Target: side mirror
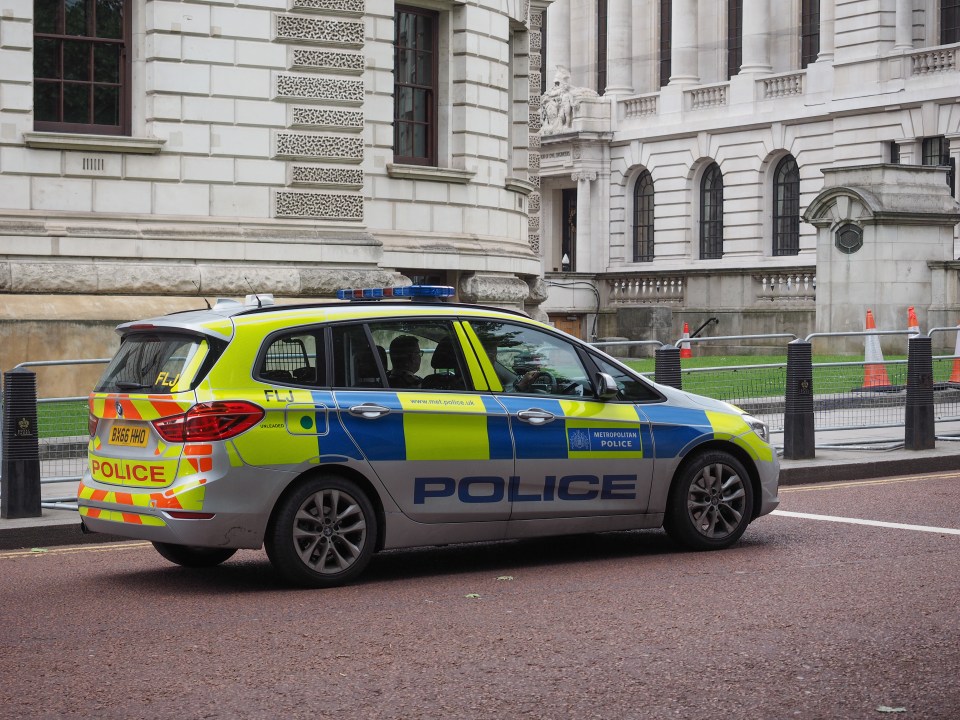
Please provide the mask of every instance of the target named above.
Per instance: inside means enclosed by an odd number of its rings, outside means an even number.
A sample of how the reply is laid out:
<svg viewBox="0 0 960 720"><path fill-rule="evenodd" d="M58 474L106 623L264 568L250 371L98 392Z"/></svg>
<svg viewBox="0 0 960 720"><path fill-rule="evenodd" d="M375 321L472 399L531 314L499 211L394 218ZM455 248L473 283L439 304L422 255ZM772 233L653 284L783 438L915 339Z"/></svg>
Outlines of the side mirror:
<svg viewBox="0 0 960 720"><path fill-rule="evenodd" d="M619 393L618 385L612 376L606 373L598 372L595 377L596 395L599 400L609 400L617 397Z"/></svg>

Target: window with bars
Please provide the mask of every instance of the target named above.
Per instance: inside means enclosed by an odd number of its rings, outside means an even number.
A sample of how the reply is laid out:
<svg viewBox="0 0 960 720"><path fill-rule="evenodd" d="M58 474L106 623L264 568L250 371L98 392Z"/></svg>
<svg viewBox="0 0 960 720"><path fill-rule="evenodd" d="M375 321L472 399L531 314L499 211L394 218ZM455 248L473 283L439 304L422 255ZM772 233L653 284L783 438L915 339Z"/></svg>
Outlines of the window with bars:
<svg viewBox="0 0 960 720"><path fill-rule="evenodd" d="M438 29L439 14L433 11L412 7L397 5L395 10L394 121L394 160L399 163L437 166Z"/></svg>
<svg viewBox="0 0 960 720"><path fill-rule="evenodd" d="M800 195L800 182L798 166L794 158L788 154L779 161L774 173L773 192L774 201L773 216L773 238L772 255L777 256L797 255L799 251Z"/></svg>
<svg viewBox="0 0 960 720"><path fill-rule="evenodd" d="M659 83L661 87L666 86L669 82L672 71L671 55L672 51L671 35L672 31L672 0L659 0Z"/></svg>
<svg viewBox="0 0 960 720"><path fill-rule="evenodd" d="M607 84L607 54L608 56L607 0L597 0L597 86L596 90L599 95L603 95Z"/></svg>
<svg viewBox="0 0 960 720"><path fill-rule="evenodd" d="M723 183L722 174L719 167L716 163L711 163L702 176L700 186L700 258L705 259L720 259L723 254Z"/></svg>
<svg viewBox="0 0 960 720"><path fill-rule="evenodd" d="M654 258L654 185L649 171L643 171L634 186L633 201L633 262L651 262Z"/></svg>
<svg viewBox="0 0 960 720"><path fill-rule="evenodd" d="M728 0L727 9L727 78L733 77L739 73L742 62L743 4L742 0Z"/></svg>
<svg viewBox="0 0 960 720"><path fill-rule="evenodd" d="M938 166L947 168L947 183L950 188L951 195L955 195L955 168L950 153L949 140L943 136L923 138L921 148L921 164L928 166Z"/></svg>
<svg viewBox="0 0 960 720"><path fill-rule="evenodd" d="M940 15L940 44L950 44L960 42L960 0L941 0Z"/></svg>
<svg viewBox="0 0 960 720"><path fill-rule="evenodd" d="M816 62L820 47L820 0L801 0L801 48L800 67L805 68L810 64Z"/></svg>
<svg viewBox="0 0 960 720"><path fill-rule="evenodd" d="M88 133L121 135L130 133L129 111L130 0L34 0L34 128L41 131Z"/></svg>

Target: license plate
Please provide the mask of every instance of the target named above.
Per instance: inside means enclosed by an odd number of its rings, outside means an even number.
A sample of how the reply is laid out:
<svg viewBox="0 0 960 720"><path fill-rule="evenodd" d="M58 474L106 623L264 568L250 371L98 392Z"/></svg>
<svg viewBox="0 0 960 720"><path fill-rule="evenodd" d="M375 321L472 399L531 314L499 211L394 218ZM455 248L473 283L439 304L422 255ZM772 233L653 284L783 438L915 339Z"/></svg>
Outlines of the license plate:
<svg viewBox="0 0 960 720"><path fill-rule="evenodd" d="M143 426L135 426L131 425L117 424L111 428L108 444L115 445L138 447L142 448L146 447L148 438L147 428Z"/></svg>

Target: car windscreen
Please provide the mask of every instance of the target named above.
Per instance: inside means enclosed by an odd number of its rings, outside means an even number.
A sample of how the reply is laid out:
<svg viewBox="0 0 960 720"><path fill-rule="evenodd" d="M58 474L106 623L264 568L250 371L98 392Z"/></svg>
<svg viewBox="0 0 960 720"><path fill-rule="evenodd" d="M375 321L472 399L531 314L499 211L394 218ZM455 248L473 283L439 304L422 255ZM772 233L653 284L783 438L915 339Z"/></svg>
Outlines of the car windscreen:
<svg viewBox="0 0 960 720"><path fill-rule="evenodd" d="M113 392L157 394L165 394L192 390L202 378L202 371L209 367L208 359L211 353L210 341L200 336L177 333L134 333L124 337L120 348L96 386L95 392Z"/></svg>

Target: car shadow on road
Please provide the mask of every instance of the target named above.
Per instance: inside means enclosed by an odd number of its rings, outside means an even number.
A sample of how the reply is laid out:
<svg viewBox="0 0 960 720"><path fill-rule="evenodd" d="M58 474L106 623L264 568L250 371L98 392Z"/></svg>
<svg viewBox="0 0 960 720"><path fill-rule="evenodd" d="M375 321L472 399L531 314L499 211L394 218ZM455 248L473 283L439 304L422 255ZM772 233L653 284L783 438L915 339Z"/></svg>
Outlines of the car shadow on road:
<svg viewBox="0 0 960 720"><path fill-rule="evenodd" d="M525 569L554 567L573 564L610 561L624 558L651 559L689 554L686 550L675 543L661 530L637 530L604 533L465 544L385 551L374 556L368 568L352 585L357 587L415 579L487 572L506 575ZM187 593L192 595L305 590L286 583L276 574L262 551L242 551L222 565L213 568L193 569L168 565L157 556L160 567L114 574L113 579L124 584L133 581L146 590L167 594ZM751 537L750 533L727 552L764 544L762 537Z"/></svg>

